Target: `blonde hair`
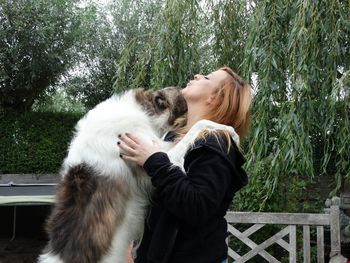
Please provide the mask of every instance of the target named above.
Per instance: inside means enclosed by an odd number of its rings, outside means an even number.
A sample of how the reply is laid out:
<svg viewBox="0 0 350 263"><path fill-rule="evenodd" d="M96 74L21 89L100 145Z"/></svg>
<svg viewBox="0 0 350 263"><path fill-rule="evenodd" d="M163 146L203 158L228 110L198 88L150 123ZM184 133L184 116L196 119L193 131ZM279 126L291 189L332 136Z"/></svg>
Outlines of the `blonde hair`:
<svg viewBox="0 0 350 263"><path fill-rule="evenodd" d="M229 76L223 81L221 86L216 90L214 98L207 111L202 118L233 127L239 136L241 142L245 138L250 126L252 97L251 86L245 82L242 78L229 67L222 67L218 70L224 70ZM188 127L185 126L187 118L185 117L177 121L178 125L183 127L177 130L178 134L183 135L188 131ZM228 132L222 131L227 139L230 147L230 136ZM208 135L208 131L199 136L203 138Z"/></svg>

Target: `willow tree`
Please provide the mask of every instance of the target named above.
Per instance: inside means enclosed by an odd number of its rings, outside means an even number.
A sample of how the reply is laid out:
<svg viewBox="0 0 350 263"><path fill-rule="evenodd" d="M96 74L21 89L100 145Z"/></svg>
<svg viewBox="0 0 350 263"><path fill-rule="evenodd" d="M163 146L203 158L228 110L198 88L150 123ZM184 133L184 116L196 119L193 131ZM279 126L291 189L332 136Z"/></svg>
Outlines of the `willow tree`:
<svg viewBox="0 0 350 263"><path fill-rule="evenodd" d="M151 57L150 54L153 54L154 34L157 31L159 14L161 6L161 1L156 0L152 1L134 1L122 0L115 3L113 7L113 21L118 31L122 36L124 47L121 52L121 57L116 61L117 65L117 70L113 87L117 92L122 90L141 87L149 87Z"/></svg>
<svg viewBox="0 0 350 263"><path fill-rule="evenodd" d="M215 59L214 66L217 68L224 65L230 67L240 74L242 73L242 64L244 60L244 50L247 40L249 19L253 10L251 6L252 2L248 2L244 0L223 0L219 1L209 1L208 8L212 9L209 13L209 20L213 29L212 36L213 34L212 40L211 51Z"/></svg>
<svg viewBox="0 0 350 263"><path fill-rule="evenodd" d="M137 24L139 30L129 42L123 51L122 57L118 62L119 70L116 76L115 90L127 88L133 88L142 86L148 88L158 88L166 86L183 86L191 75L199 69L198 64L198 40L196 32L196 28L198 28L198 5L197 1L189 0L178 1L170 0L165 1L155 1L153 2L145 1L144 8L140 9L130 6L133 14L137 14L138 21L131 21Z"/></svg>
<svg viewBox="0 0 350 263"><path fill-rule="evenodd" d="M338 189L343 181L350 179L349 71L350 67L349 36L349 1L268 0L256 1L230 0L211 1L181 0L154 0L151 4L157 7L157 13L133 8L133 15L141 12L144 16L137 16L138 29L138 33L129 41L118 63L118 71L115 88L132 88L140 86L158 88L170 85L182 86L197 72L207 72L224 65L230 66L252 83L254 90L253 123L250 135L243 148L247 158L246 168L250 176L250 184L240 194L240 202L236 202L236 209L253 210L301 211L310 207L305 206L305 190L325 179L333 183L328 189ZM313 205L319 209L323 207L323 199Z"/></svg>
<svg viewBox="0 0 350 263"><path fill-rule="evenodd" d="M196 0L183 0L179 1L169 0L144 1L141 9L130 4L134 1L129 2L129 8L124 10L132 14L127 20L131 24L137 25L138 30L130 40L124 49L122 58L118 60L119 70L116 76L116 89L142 86L157 88L171 85L182 86L198 72L206 73L224 65L231 66L237 70L241 68L244 54L242 51L245 45L247 26L250 11L245 1L241 0L202 1ZM123 6L118 3L119 9ZM132 19L135 15L138 19Z"/></svg>
<svg viewBox="0 0 350 263"><path fill-rule="evenodd" d="M257 2L249 29L244 65L246 78L255 74L257 79L254 109L253 128L249 141L248 168L251 174L251 184L242 195L242 206L246 209L254 209L302 211L302 205L304 190L314 182L318 182L329 176L334 177L332 188L338 189L343 181L350 179L350 144L349 101L350 55L349 48L350 2L329 0L325 1L290 0L276 1L265 0Z"/></svg>

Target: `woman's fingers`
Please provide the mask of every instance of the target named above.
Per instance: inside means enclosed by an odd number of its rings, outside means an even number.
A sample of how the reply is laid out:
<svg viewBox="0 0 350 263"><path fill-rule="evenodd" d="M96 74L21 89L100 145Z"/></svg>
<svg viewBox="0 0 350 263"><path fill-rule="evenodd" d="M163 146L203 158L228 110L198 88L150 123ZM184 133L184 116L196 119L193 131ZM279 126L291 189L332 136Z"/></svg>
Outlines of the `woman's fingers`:
<svg viewBox="0 0 350 263"><path fill-rule="evenodd" d="M121 157L123 159L127 161L138 163L138 159L136 157L132 156L130 156L122 154Z"/></svg>
<svg viewBox="0 0 350 263"><path fill-rule="evenodd" d="M118 141L118 145L120 148L121 157L125 160L135 162L137 162L137 152L139 148L139 140L137 136L134 136L128 133L117 136L120 138L120 141Z"/></svg>
<svg viewBox="0 0 350 263"><path fill-rule="evenodd" d="M130 133L125 133L125 137L126 137L133 141L134 143L138 144L142 143L141 142L138 136L135 135Z"/></svg>
<svg viewBox="0 0 350 263"><path fill-rule="evenodd" d="M156 143L152 141L153 142L146 142L140 139L136 135L128 133L121 135L118 136L120 140L117 145L120 147L121 158L125 159L124 160L133 162L141 166L143 166L145 162L153 153L158 152L159 152L159 145Z"/></svg>
<svg viewBox="0 0 350 263"><path fill-rule="evenodd" d="M121 141L123 142L129 147L133 149L136 149L139 143L137 137L135 141L132 136L131 138L130 135L131 134L123 134L118 136Z"/></svg>
<svg viewBox="0 0 350 263"><path fill-rule="evenodd" d="M123 141L119 141L118 144L118 145L120 149L120 153L124 155L133 156L136 154L136 151L132 148L128 146L128 144Z"/></svg>

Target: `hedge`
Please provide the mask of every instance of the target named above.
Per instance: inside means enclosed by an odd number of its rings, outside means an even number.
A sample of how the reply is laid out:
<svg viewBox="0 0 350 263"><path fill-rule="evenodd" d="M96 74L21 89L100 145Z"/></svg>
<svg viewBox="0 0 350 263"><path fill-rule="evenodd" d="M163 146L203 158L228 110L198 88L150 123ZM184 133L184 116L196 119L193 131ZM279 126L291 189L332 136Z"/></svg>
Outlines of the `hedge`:
<svg viewBox="0 0 350 263"><path fill-rule="evenodd" d="M0 149L0 174L13 173L57 173L66 154L69 143L73 135L73 129L78 120L82 117L82 114L72 113L33 112L21 113L23 114L9 113L2 113L0 116L0 136L1 140Z"/></svg>

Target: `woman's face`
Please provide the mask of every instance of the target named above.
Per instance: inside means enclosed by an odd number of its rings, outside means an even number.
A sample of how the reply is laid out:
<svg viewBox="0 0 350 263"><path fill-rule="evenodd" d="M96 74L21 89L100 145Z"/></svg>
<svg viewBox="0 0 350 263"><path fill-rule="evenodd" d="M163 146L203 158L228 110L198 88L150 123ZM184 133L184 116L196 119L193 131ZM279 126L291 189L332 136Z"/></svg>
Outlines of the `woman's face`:
<svg viewBox="0 0 350 263"><path fill-rule="evenodd" d="M190 81L184 89L182 89L182 93L187 103L187 104L197 102L209 102L214 95L217 90L221 87L224 81L229 75L229 74L222 70L218 70L207 75L203 75L197 74L195 75L193 80Z"/></svg>

